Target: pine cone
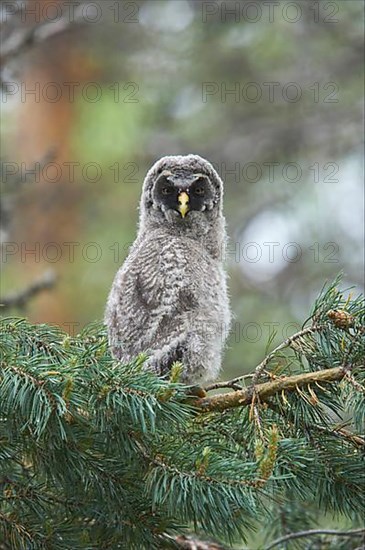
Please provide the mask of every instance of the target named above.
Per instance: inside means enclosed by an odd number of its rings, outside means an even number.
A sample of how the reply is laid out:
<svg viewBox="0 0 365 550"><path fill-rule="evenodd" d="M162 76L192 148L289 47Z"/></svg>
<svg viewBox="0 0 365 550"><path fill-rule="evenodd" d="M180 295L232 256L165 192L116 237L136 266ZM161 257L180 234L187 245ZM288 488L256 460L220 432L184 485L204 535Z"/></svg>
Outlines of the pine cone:
<svg viewBox="0 0 365 550"><path fill-rule="evenodd" d="M354 326L354 318L350 314L343 310L330 310L326 313L329 318L337 328L346 329L350 328Z"/></svg>

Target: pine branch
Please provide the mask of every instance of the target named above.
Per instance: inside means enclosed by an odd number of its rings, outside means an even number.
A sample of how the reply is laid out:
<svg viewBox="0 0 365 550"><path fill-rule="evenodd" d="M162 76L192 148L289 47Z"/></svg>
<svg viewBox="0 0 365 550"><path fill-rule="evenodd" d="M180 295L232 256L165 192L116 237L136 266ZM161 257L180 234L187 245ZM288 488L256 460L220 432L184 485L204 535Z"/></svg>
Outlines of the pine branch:
<svg viewBox="0 0 365 550"><path fill-rule="evenodd" d="M216 411L222 411L237 407L250 405L254 400L259 399L264 402L270 397L283 391L295 391L299 388L307 386L312 383L329 383L341 380L345 375L345 371L340 367L328 369L315 372L309 372L289 377L283 377L277 380L260 384L255 387L254 391L250 388L199 399L194 402L194 405L204 413Z"/></svg>
<svg viewBox="0 0 365 550"><path fill-rule="evenodd" d="M215 383L206 387L205 390L210 391L214 389L223 388L242 389L239 385L240 382L246 378L253 378L252 385L256 384L259 378L271 360L276 356L278 352L286 348L290 347L293 343L307 335L323 330L324 326L312 326L301 330L289 337L281 343L265 357L263 361L258 365L253 373L242 375L231 380Z"/></svg>
<svg viewBox="0 0 365 550"><path fill-rule="evenodd" d="M353 376L352 371L357 368L363 354L364 318L364 308L362 296L351 301L351 293L346 301L337 288L340 277L322 291L315 303L312 317L312 324L289 337L281 343L265 357L252 373L243 375L228 381L219 382L206 387L206 391L221 388L229 388L236 391L211 397L204 397L194 402L195 406L207 412L220 411L241 406L253 405L252 413L257 416L256 402L267 401L269 397L285 391L296 391L305 397L300 391L300 387L307 387L313 401L318 400L309 384L323 382L327 384L345 378L360 395L365 393L365 386ZM302 367L313 363L315 369L289 377L283 375L278 378L268 367L274 359L284 361L281 370L290 368L290 361L278 352L289 348L295 353L295 364L299 361ZM249 388L243 388L241 384L245 378L253 378ZM271 381L260 384L258 382L263 373L270 377ZM328 368L337 363L338 367Z"/></svg>

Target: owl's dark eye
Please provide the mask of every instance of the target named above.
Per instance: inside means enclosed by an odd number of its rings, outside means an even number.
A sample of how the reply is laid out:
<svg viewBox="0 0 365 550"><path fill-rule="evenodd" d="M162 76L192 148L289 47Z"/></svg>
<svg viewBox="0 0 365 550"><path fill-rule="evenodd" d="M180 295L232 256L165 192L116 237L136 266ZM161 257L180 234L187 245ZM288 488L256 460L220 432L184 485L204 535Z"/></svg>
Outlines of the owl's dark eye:
<svg viewBox="0 0 365 550"><path fill-rule="evenodd" d="M196 196L204 196L205 192L205 189L203 187L199 186L194 189L194 192Z"/></svg>
<svg viewBox="0 0 365 550"><path fill-rule="evenodd" d="M166 195L164 196L171 195L173 191L173 189L171 187L163 187L161 190L162 195Z"/></svg>

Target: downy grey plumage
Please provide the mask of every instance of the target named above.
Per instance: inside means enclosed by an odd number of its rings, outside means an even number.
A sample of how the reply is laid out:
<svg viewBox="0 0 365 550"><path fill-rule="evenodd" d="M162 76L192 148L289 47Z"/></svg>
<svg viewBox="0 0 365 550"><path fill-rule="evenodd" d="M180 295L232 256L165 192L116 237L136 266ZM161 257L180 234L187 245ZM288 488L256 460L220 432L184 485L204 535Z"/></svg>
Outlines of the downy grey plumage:
<svg viewBox="0 0 365 550"><path fill-rule="evenodd" d="M115 357L125 363L129 362L142 352L146 352L149 357L144 366L160 375L168 373L173 363L179 360L183 365L182 381L188 384L200 384L217 378L221 366L222 354L230 323L230 311L223 260L226 240L225 221L222 210L223 184L217 173L209 162L197 155L163 157L151 167L144 181L140 205L140 217L138 234L127 258L115 277L107 303L105 319L108 330L110 346Z"/></svg>

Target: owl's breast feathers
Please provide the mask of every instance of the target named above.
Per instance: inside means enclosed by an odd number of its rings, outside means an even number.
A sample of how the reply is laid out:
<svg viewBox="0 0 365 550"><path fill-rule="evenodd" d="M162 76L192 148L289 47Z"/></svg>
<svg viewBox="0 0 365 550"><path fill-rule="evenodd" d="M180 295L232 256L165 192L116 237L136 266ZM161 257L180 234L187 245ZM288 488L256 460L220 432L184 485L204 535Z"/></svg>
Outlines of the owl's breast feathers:
<svg viewBox="0 0 365 550"><path fill-rule="evenodd" d="M142 307L146 307L149 311L156 310L172 314L178 314L201 307L206 302L207 284L210 282L210 294L214 294L214 280L216 275L218 281L218 264L201 244L191 239L173 236L151 234L139 244L133 255L139 258L139 265L136 271L136 259L131 263L130 276L135 282L136 297ZM206 279L209 272L210 281Z"/></svg>

